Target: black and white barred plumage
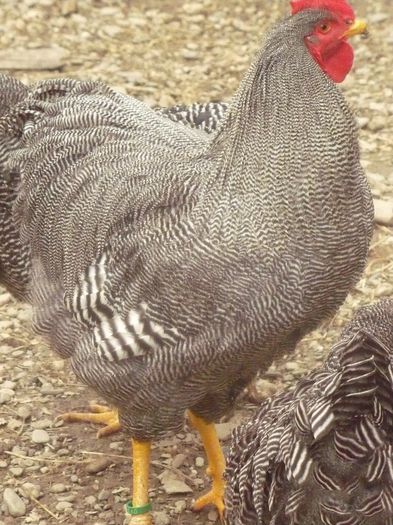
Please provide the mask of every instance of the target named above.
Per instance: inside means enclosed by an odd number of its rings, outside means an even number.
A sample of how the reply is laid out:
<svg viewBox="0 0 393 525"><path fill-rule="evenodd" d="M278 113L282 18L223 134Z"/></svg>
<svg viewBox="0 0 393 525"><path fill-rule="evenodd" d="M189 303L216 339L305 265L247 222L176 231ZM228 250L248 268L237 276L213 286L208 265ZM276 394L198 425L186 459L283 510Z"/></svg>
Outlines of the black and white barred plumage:
<svg viewBox="0 0 393 525"><path fill-rule="evenodd" d="M229 107L229 104L222 102L210 102L206 103L196 103L189 105L178 105L168 108L160 108L158 111L172 120L194 128L202 130L209 133L216 131L218 127Z"/></svg>
<svg viewBox="0 0 393 525"><path fill-rule="evenodd" d="M284 21L273 31L242 82L216 133L209 134L174 122L135 99L116 93L100 83L59 80L44 81L25 94L7 77L1 77L2 90L19 89L22 94L0 121L0 144L10 144L2 171L4 180L22 178L12 209L12 222L20 233L20 242L30 250L29 297L34 306L34 326L62 356L70 357L74 373L118 408L123 429L142 441L180 427L187 407L210 422L223 414L259 369L265 369L276 356L293 349L299 338L336 310L360 276L365 264L372 228L372 200L359 160L356 126L342 94L311 57L302 37L329 13L308 10ZM9 252L2 257L9 262L15 254ZM8 279L2 262L3 281Z"/></svg>
<svg viewBox="0 0 393 525"><path fill-rule="evenodd" d="M0 201L3 205L0 209L0 223L2 227L2 244L4 248L0 256L0 278L5 286L9 288L12 293L20 299L29 301L30 263L30 252L29 245L20 243L19 230L12 215L12 206L16 196L16 191L20 183L19 173L15 172L12 177L0 177ZM211 133L217 130L219 124L228 108L228 104L223 102L210 102L206 103L194 103L190 105L178 105L167 108L154 108L157 112L175 122ZM20 99L27 95L27 88L15 79L4 77L0 79L1 97L0 115ZM0 143L0 168L5 165L7 158L14 145L17 146L19 141L17 137L12 140L12 136L4 135ZM1 80L5 83L3 87Z"/></svg>
<svg viewBox="0 0 393 525"><path fill-rule="evenodd" d="M388 299L359 310L344 331L339 342L333 347L324 365L299 381L294 390L280 394L264 402L256 416L235 431L228 460L227 514L229 525L392 525L393 518L393 299Z"/></svg>

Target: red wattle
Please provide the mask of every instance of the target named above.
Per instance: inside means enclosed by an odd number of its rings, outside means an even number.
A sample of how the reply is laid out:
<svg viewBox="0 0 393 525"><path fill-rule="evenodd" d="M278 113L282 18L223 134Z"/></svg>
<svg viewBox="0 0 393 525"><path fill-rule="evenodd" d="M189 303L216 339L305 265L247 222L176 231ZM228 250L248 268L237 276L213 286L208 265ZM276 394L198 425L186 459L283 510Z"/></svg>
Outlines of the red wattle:
<svg viewBox="0 0 393 525"><path fill-rule="evenodd" d="M343 82L353 65L354 57L354 53L350 44L346 41L342 41L337 48L336 46L329 55L323 55L320 60L321 67L329 76L334 82L339 83Z"/></svg>

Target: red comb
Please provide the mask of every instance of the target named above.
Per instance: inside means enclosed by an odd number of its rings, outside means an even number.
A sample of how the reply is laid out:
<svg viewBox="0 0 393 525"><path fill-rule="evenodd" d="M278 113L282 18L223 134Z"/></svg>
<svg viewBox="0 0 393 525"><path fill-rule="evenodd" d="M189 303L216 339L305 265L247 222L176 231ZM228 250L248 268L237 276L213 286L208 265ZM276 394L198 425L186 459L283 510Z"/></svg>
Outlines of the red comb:
<svg viewBox="0 0 393 525"><path fill-rule="evenodd" d="M345 0L291 0L291 6L293 15L297 13L306 9L318 9L327 10L340 15L346 17L353 19L355 18L355 14L353 9L351 5Z"/></svg>

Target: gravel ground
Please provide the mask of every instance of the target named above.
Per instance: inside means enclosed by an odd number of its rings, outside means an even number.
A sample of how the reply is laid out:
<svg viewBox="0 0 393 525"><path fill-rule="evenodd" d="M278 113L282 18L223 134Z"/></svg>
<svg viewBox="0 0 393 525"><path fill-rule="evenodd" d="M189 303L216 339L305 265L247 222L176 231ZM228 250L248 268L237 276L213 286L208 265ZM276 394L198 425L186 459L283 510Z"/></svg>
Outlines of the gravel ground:
<svg viewBox="0 0 393 525"><path fill-rule="evenodd" d="M187 3L179 0L137 0L133 1L67 0L62 2L51 0L1 0L0 33L0 67L3 60L25 62L28 70L12 72L25 82L57 76L104 80L117 89L145 100L148 104L165 106L178 102L229 99L268 25L287 10L287 1L233 0L199 0ZM86 391L69 372L68 364L57 358L29 330L30 308L13 300L4 290L0 289L0 499L0 525L27 524L120 525L124 522L122 505L129 497L130 468L128 440L120 434L101 440L95 440L95 428L87 424L66 424L54 421L57 414L70 410L84 410L88 400L95 400L94 393ZM342 87L354 107L359 121L363 159L375 197L384 202L378 204L379 212L388 214L393 205L393 33L392 29L393 7L391 0L353 1L359 13L370 21L371 37L367 40L356 39L356 67ZM337 333L356 307L381 297L393 295L393 236L391 227L377 225L367 271L336 317L304 340L294 355L275 363L257 384L259 395L264 396L291 385L309 369L321 363ZM198 439L186 426L184 432L154 444L151 493L156 511L156 525L214 523L217 519L215 510L195 516L189 509L192 499L207 486L203 453ZM253 407L246 396L239 402L233 419L219 426L224 445L234 424L249 414ZM48 52L48 46L58 46Z"/></svg>

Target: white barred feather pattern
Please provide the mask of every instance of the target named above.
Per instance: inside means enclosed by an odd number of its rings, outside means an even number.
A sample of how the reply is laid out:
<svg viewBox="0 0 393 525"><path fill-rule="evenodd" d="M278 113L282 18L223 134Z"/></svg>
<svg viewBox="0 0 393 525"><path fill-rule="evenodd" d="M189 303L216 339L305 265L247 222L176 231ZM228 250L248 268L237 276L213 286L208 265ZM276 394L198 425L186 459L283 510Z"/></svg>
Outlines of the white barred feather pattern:
<svg viewBox="0 0 393 525"><path fill-rule="evenodd" d="M227 471L227 517L230 525L289 525L296 523L303 525L383 525L393 522L393 383L389 370L393 355L393 298L359 310L344 331L341 339L332 349L324 365L299 381L294 390L279 395L263 403L259 413L250 421L235 431L229 455ZM269 446L273 438L274 446Z"/></svg>

